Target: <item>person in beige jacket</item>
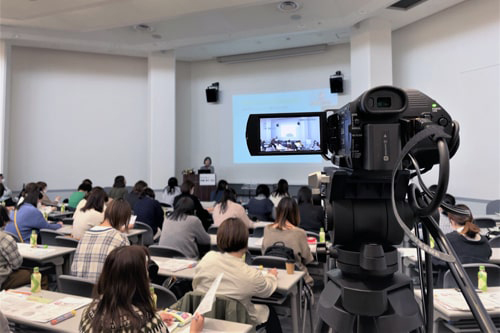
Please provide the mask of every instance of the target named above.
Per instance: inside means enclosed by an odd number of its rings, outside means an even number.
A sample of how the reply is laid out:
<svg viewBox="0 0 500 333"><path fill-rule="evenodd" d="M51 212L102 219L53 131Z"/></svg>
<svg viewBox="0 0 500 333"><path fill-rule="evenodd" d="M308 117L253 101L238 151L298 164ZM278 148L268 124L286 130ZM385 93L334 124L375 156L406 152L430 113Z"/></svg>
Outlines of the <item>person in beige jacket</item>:
<svg viewBox="0 0 500 333"><path fill-rule="evenodd" d="M250 299L254 296L265 298L271 296L277 287L277 271L275 267L267 272L261 271L247 265L244 260L244 256L247 250L249 233L248 229L240 219L230 217L219 226L217 234L217 246L221 252L211 251L205 255L195 268L195 275L193 281L193 290L206 293L220 272L224 273L220 285L216 293L239 301L244 305L255 327L265 326L267 332L278 333L282 332L279 320L273 308L260 304L253 304Z"/></svg>

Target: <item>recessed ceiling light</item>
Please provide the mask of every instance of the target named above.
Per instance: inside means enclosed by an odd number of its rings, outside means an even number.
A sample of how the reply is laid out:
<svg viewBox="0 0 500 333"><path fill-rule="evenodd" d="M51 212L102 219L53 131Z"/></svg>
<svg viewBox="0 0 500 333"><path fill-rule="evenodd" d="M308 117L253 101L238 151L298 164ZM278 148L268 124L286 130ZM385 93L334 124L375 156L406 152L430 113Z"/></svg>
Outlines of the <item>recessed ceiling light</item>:
<svg viewBox="0 0 500 333"><path fill-rule="evenodd" d="M153 32L154 30L155 29L151 26L147 24L137 24L139 25L134 25L133 28L135 31L142 32Z"/></svg>
<svg viewBox="0 0 500 333"><path fill-rule="evenodd" d="M293 20L299 20L303 17L302 16L298 14L294 14L289 17Z"/></svg>
<svg viewBox="0 0 500 333"><path fill-rule="evenodd" d="M152 36L151 34L152 38L157 39L162 39L162 36L159 34L152 34Z"/></svg>
<svg viewBox="0 0 500 333"><path fill-rule="evenodd" d="M289 13L297 11L300 7L298 3L294 1L283 1L279 3L277 7L280 11Z"/></svg>

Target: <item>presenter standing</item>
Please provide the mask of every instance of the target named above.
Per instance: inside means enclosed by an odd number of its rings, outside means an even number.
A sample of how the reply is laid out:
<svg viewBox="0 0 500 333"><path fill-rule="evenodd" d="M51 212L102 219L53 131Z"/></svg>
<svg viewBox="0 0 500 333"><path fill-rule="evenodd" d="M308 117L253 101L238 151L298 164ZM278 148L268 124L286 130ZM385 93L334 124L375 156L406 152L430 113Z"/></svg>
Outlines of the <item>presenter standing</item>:
<svg viewBox="0 0 500 333"><path fill-rule="evenodd" d="M210 173L214 173L214 167L213 167L211 158L208 156L206 157L205 157L203 166L200 167L200 170L210 170Z"/></svg>

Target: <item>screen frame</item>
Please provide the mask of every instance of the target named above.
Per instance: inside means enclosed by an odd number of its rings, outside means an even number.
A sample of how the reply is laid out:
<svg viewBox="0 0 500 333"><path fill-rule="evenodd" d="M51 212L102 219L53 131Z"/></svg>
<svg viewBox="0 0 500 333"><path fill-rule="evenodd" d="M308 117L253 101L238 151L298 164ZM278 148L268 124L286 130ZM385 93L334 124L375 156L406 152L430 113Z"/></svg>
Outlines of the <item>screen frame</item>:
<svg viewBox="0 0 500 333"><path fill-rule="evenodd" d="M248 149L251 156L261 156L292 155L321 155L326 153L327 147L325 135L326 121L326 112L293 112L291 113L254 114L249 115L246 130L246 140ZM299 118L303 117L319 117L320 136L319 140L320 150L314 151L309 150L307 151L279 151L265 152L260 150L260 140L261 136L260 129L260 123L261 119L272 118Z"/></svg>

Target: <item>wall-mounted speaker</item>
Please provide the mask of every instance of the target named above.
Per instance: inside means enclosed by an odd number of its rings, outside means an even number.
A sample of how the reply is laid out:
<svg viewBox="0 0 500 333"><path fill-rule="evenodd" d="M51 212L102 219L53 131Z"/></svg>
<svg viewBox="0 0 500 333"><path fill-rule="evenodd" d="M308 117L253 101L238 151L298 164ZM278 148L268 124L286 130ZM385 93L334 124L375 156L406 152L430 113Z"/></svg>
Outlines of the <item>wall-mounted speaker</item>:
<svg viewBox="0 0 500 333"><path fill-rule="evenodd" d="M330 89L331 93L343 93L343 76L340 71L337 71L335 75L330 76Z"/></svg>
<svg viewBox="0 0 500 333"><path fill-rule="evenodd" d="M206 88L205 93L206 91L206 97L207 103L217 103L219 99L219 83L217 82L215 83L214 83L210 86Z"/></svg>

